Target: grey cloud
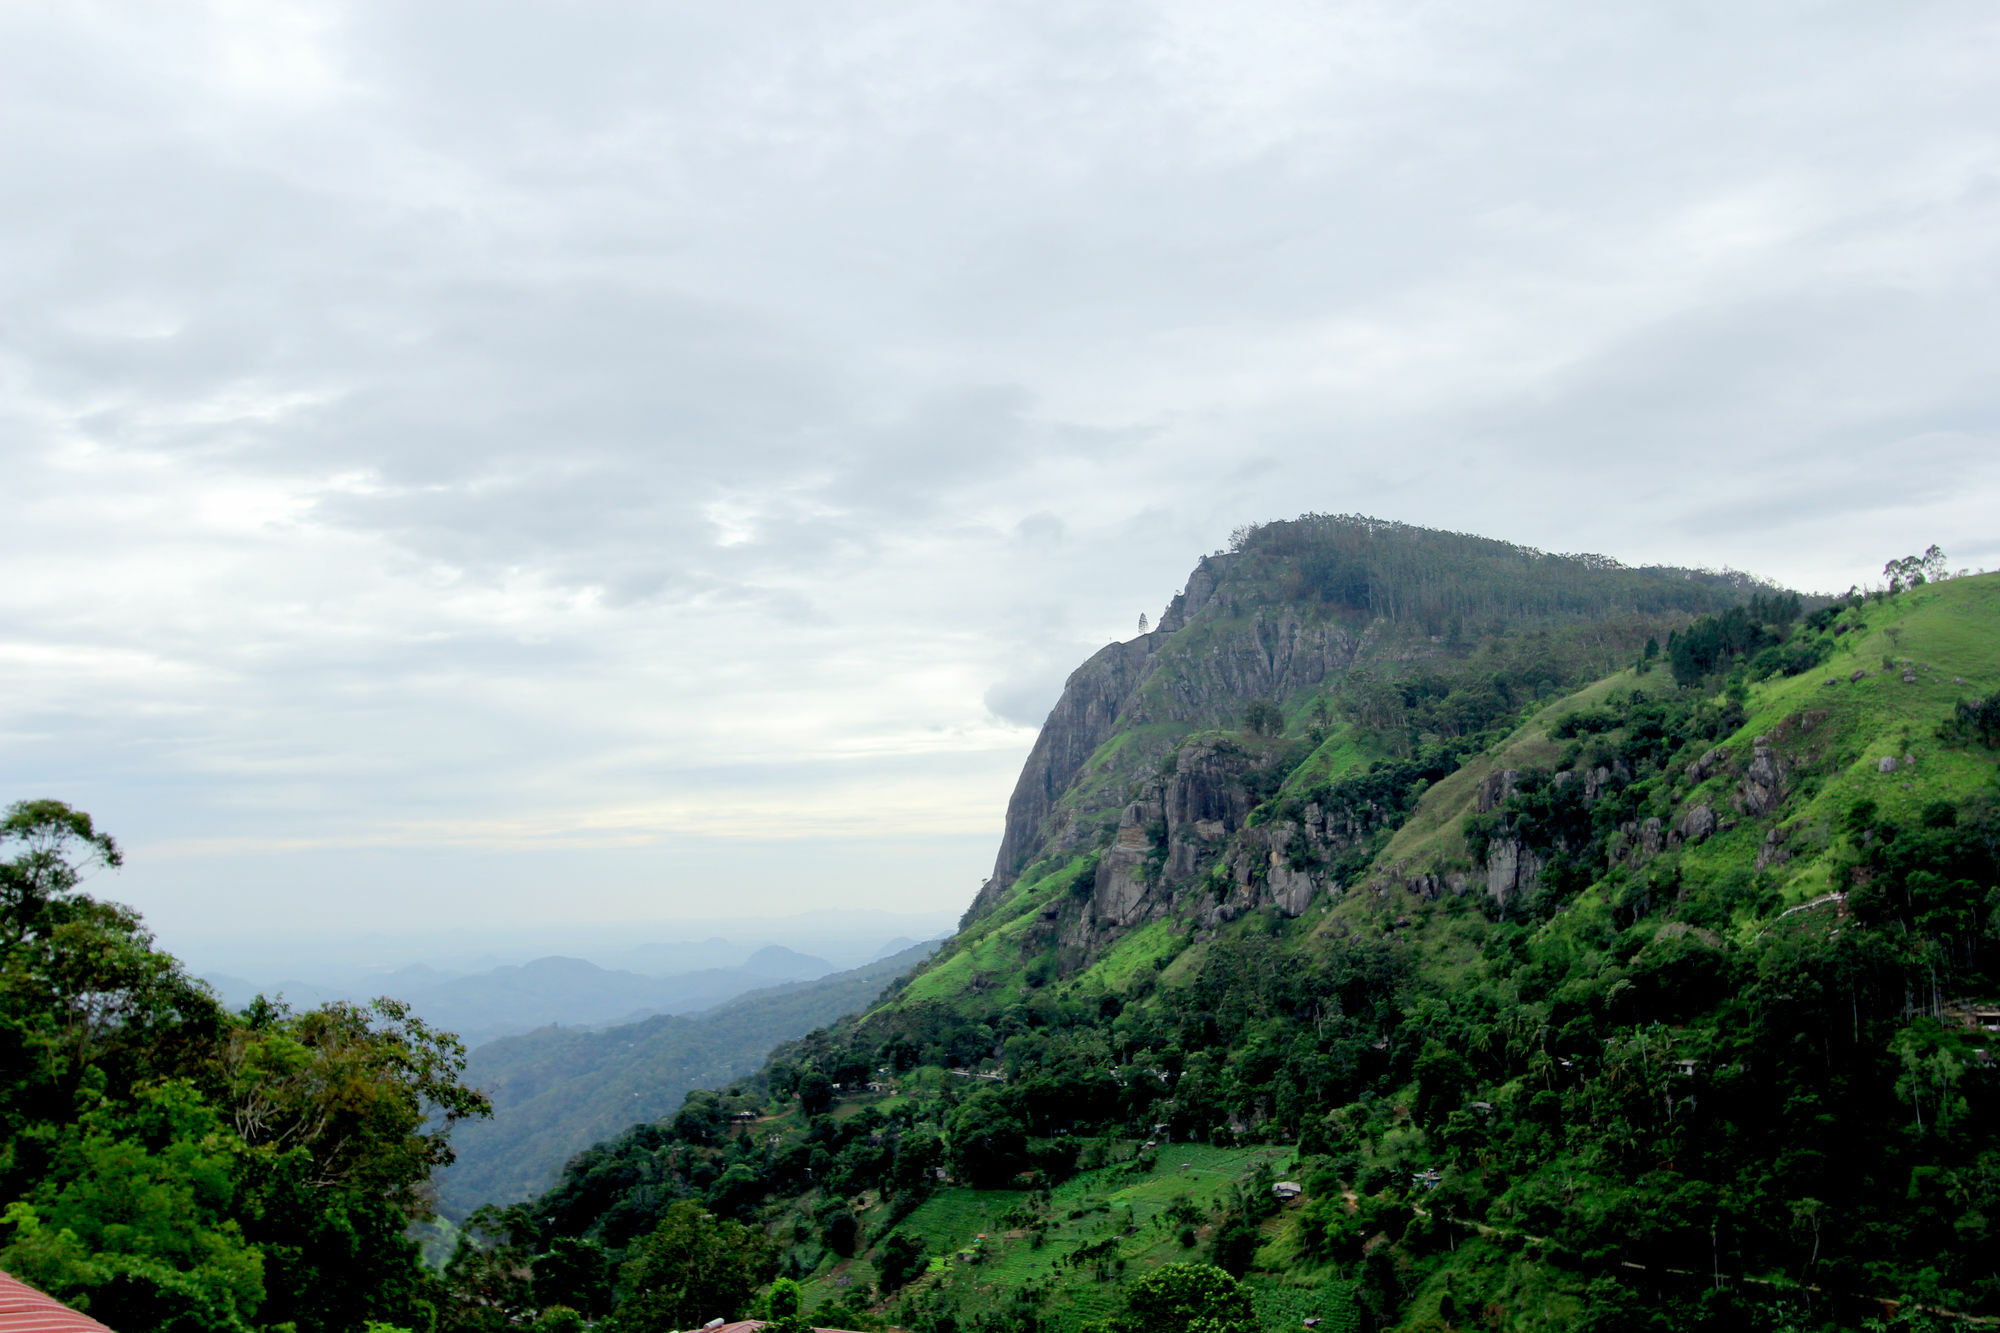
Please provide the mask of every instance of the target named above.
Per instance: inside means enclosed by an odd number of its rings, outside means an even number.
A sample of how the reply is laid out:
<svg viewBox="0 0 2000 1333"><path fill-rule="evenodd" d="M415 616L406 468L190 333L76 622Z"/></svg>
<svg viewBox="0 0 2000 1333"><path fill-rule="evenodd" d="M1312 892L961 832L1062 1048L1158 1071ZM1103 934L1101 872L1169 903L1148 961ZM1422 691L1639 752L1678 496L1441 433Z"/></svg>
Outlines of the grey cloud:
<svg viewBox="0 0 2000 1333"><path fill-rule="evenodd" d="M411 810L464 822L622 809L665 791L781 789L801 751L798 810L835 809L863 785L948 840L999 808L1019 749L1080 657L1160 606L1235 523L1308 510L1365 510L1560 548L1758 568L1826 587L1868 575L1892 549L1990 550L2000 416L1990 369L2000 242L2000 99L1989 70L1997 22L1984 6L1476 5L1033 5L505 6L331 0L320 28L269 26L289 11L7 10L0 21L0 444L12 508L0 546L0 641L26 647L0 713L10 788L57 787L125 829L274 840L379 829ZM459 894L479 863L441 861L395 875ZM248 902L247 871L201 862Z"/></svg>
<svg viewBox="0 0 2000 1333"><path fill-rule="evenodd" d="M989 686L983 696L984 706L997 717L1021 727L1039 728L1060 696L1064 682L1077 663L1072 661L1060 662L1046 659L1022 669Z"/></svg>

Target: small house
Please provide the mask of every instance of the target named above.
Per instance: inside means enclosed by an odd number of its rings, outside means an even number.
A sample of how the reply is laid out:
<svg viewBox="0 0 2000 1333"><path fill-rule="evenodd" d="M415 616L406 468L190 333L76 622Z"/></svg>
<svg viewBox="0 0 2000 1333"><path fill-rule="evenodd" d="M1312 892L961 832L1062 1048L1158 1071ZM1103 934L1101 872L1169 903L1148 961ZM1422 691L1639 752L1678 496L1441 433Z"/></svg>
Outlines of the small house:
<svg viewBox="0 0 2000 1333"><path fill-rule="evenodd" d="M1297 1198L1303 1194L1303 1188L1299 1183L1292 1181L1278 1181L1271 1187L1273 1197L1281 1201L1286 1201Z"/></svg>

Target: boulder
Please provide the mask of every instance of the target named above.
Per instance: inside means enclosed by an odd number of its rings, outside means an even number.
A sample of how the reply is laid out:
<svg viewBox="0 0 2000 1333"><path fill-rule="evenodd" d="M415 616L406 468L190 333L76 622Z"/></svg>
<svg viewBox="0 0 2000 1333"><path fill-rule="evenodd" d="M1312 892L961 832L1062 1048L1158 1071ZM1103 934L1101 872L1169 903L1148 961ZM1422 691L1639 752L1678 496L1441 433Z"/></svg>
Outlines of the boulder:
<svg viewBox="0 0 2000 1333"><path fill-rule="evenodd" d="M1503 769L1490 774L1480 785L1476 798L1476 809L1483 814L1499 807L1517 789L1521 776L1520 769Z"/></svg>
<svg viewBox="0 0 2000 1333"><path fill-rule="evenodd" d="M1686 776L1690 784L1698 784L1704 781L1721 767L1728 757L1726 749L1719 746L1708 751L1688 766Z"/></svg>
<svg viewBox="0 0 2000 1333"><path fill-rule="evenodd" d="M1753 743L1753 757L1738 791L1739 808L1752 817L1761 817L1781 804L1785 795L1785 767L1781 757L1773 750L1768 737L1758 736Z"/></svg>
<svg viewBox="0 0 2000 1333"><path fill-rule="evenodd" d="M1711 807L1705 803L1696 805L1684 813L1675 826L1674 832L1680 842L1691 845L1704 840L1716 832L1718 824L1717 816Z"/></svg>

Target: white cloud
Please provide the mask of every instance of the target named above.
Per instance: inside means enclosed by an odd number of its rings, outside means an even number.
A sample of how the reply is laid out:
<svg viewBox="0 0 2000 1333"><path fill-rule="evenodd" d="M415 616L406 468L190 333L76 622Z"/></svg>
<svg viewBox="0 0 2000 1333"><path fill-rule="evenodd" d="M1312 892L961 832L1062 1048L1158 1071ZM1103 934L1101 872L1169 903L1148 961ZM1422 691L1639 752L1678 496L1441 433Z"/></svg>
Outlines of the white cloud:
<svg viewBox="0 0 2000 1333"><path fill-rule="evenodd" d="M1622 559L1734 564L1811 586L1840 587L1933 540L1969 563L1996 563L1992 288L2000 266L2000 119L1988 9L1499 4L811 5L701 8L354 4L11 10L0 18L0 427L10 520L0 535L0 777L11 792L73 798L143 850L118 884L171 930L311 908L365 861L352 911L702 914L721 860L704 850L699 887L650 874L701 846L740 848L732 908L844 900L955 907L976 886L1033 725L1080 656L1162 607L1195 559L1244 519L1354 509ZM488 902L497 858L570 876L558 897L510 867L504 908Z"/></svg>

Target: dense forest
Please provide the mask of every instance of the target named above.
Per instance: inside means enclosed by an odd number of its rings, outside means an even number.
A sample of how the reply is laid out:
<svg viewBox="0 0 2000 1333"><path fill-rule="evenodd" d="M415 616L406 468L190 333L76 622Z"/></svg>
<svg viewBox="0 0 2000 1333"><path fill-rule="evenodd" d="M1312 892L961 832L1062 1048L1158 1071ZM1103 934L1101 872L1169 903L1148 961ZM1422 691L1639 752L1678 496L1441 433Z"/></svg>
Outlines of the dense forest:
<svg viewBox="0 0 2000 1333"><path fill-rule="evenodd" d="M867 1013L782 1048L760 1074L582 1154L536 1206L484 1218L496 1251L599 1255L594 1317L627 1322L616 1262L706 1218L742 1260L734 1290L692 1294L675 1317L770 1300L769 1278L796 1280L821 1323L950 1331L1157 1327L1154 1280L1211 1284L1213 1326L1279 1329L1310 1313L1334 1328L1827 1328L1948 1325L2000 1316L2000 1070L2000 789L1986 713L2000 709L2000 586L1973 579L1815 604L1760 588L1639 645L1624 669L1553 696L1464 669L1491 643L1392 677L1405 709L1395 729L1368 726L1348 681L1244 711L1233 737L1196 732L1180 745L1243 754L1240 842L1304 816L1357 832L1308 910L1215 910L1260 888L1231 882L1228 844L1179 889L1173 911L1098 937L1090 957L1064 963L1058 934L1089 915L1116 844L1043 857L925 968ZM1464 688L1491 688L1498 699L1469 727L1441 726L1415 709ZM529 1280L507 1294L522 1319L545 1298ZM1171 851L1133 873L1172 883Z"/></svg>
<svg viewBox="0 0 2000 1333"><path fill-rule="evenodd" d="M7 1200L0 1267L118 1329L194 1333L288 1327L303 1333L350 1333L370 1324L430 1328L446 1298L440 1279L421 1264L410 1226L429 1215L431 1172L450 1161L449 1126L485 1111L485 1100L459 1081L464 1051L452 1036L431 1031L392 1000L296 1012L265 1002L231 1014L154 943L134 912L81 891L85 876L120 863L119 847L84 814L52 800L13 804L0 820L0 986L0 1196Z"/></svg>
<svg viewBox="0 0 2000 1333"><path fill-rule="evenodd" d="M547 1194L473 1212L442 1268L425 1268L410 1239L452 1123L482 1112L456 1044L394 1006L224 1012L121 910L79 892L79 876L118 853L85 816L49 802L14 806L4 830L8 983L5 1266L121 1328L674 1329L756 1314L777 1326L999 1333L1409 1329L1959 1328L2000 1321L2000 576L1951 579L1913 556L1878 593L1811 599L1730 576L1643 570L1353 519L1308 519L1243 533L1178 599L1063 789L1009 815L1018 868L995 878L934 958L853 996L857 1010L572 1157ZM1082 725L1059 705L1037 753L1077 747ZM1319 675L1282 668L1332 642ZM1070 682L1099 700L1111 669Z"/></svg>

